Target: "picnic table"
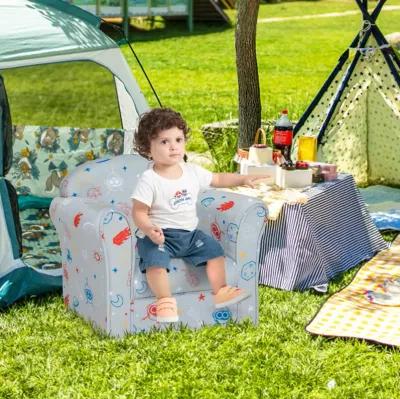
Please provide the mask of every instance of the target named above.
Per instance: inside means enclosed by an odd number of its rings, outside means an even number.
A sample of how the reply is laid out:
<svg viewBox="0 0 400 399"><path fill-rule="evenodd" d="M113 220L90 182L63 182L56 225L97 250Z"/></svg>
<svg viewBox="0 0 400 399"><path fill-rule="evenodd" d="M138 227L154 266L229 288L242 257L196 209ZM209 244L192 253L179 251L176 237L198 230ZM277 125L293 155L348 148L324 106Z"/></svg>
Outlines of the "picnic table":
<svg viewBox="0 0 400 399"><path fill-rule="evenodd" d="M265 227L261 239L259 257L259 283L286 290L303 290L313 287L321 286L326 288L330 280L345 271L372 257L379 251L389 247L373 223L352 176L348 174L340 174L336 180L315 185L299 191L307 197L307 201L301 201L297 203L284 202L278 217L274 220L266 220Z"/></svg>

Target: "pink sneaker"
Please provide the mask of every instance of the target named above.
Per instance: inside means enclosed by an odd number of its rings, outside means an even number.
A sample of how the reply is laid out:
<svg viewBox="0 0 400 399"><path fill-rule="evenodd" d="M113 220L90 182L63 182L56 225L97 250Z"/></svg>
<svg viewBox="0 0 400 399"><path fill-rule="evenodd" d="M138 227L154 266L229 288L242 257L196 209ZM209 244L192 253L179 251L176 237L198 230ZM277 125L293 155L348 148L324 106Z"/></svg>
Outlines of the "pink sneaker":
<svg viewBox="0 0 400 399"><path fill-rule="evenodd" d="M179 320L177 308L176 299L172 297L160 298L156 303L156 318L157 322L163 323L167 323L176 322Z"/></svg>
<svg viewBox="0 0 400 399"><path fill-rule="evenodd" d="M239 287L226 286L221 288L215 296L214 294L214 302L216 308L222 308L228 306L233 305L242 301L251 295Z"/></svg>

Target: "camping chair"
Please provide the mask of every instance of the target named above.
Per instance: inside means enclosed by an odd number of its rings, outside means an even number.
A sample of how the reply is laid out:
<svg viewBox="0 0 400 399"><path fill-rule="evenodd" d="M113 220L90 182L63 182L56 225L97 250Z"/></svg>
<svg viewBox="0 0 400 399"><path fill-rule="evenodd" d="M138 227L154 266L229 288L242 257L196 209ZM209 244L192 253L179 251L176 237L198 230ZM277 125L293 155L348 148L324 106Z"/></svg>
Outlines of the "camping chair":
<svg viewBox="0 0 400 399"><path fill-rule="evenodd" d="M110 335L120 336L127 332L133 333L163 327L155 321L155 299L148 287L145 274L140 273L136 248L135 228L131 216L131 194L138 177L148 166L148 161L138 155L122 155L111 158L105 158L84 163L71 172L61 183L61 197L54 198L50 207L50 215L59 235L62 253L63 279L63 292L65 305ZM254 324L258 322L258 244L266 213L263 203L259 200L223 190L209 189L202 193L198 201L199 227L219 240L224 248L226 257L227 282L245 289L251 294L249 298L237 305L218 310L214 308L211 292L204 268L196 268L178 259L172 259L170 277L171 289L177 300L182 324L194 328L207 324L224 324L231 320L251 319Z"/></svg>

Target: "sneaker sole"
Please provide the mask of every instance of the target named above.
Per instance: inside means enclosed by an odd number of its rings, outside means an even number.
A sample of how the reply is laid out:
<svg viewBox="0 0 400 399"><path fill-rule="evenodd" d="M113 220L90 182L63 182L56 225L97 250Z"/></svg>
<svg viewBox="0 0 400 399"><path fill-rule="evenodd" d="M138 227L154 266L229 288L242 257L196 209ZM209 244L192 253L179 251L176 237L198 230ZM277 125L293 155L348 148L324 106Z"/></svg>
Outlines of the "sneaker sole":
<svg viewBox="0 0 400 399"><path fill-rule="evenodd" d="M179 321L179 317L177 316L172 316L170 317L157 317L156 321L162 323L168 323L177 322Z"/></svg>
<svg viewBox="0 0 400 399"><path fill-rule="evenodd" d="M219 309L222 308L236 304L250 297L250 294L248 293L244 293L228 301L222 303L216 304L215 303L215 308Z"/></svg>

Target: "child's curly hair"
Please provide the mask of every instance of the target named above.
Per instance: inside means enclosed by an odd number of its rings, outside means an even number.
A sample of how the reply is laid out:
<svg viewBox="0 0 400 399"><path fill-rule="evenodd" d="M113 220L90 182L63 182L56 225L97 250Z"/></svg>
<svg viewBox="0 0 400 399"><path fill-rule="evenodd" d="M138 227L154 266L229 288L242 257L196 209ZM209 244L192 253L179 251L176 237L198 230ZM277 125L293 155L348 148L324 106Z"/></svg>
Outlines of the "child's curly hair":
<svg viewBox="0 0 400 399"><path fill-rule="evenodd" d="M169 108L155 108L141 115L139 122L138 128L134 136L134 148L139 154L148 159L150 158L150 146L151 140L155 139L161 131L176 127L182 131L186 141L189 131L187 125L181 114Z"/></svg>

